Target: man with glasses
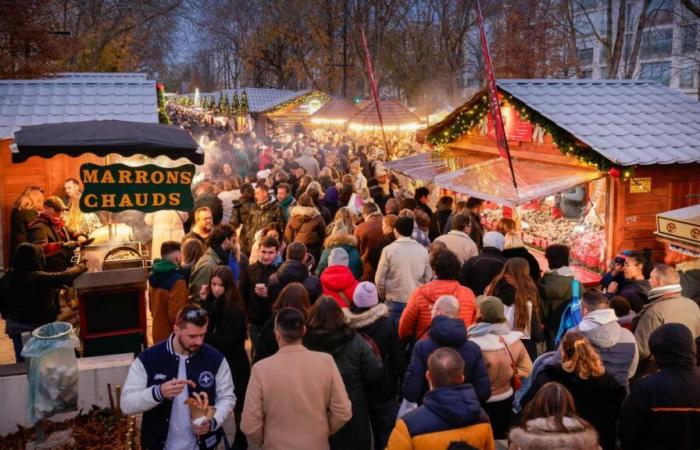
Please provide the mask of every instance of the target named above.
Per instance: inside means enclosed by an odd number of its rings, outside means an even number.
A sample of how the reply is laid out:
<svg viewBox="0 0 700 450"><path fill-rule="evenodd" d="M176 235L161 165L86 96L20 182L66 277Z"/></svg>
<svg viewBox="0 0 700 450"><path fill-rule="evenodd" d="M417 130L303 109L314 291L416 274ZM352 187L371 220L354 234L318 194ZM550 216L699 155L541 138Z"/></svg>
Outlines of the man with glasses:
<svg viewBox="0 0 700 450"><path fill-rule="evenodd" d="M230 369L223 354L203 342L208 323L207 311L195 305L187 305L179 311L173 332L169 338L143 351L131 365L121 397L121 410L127 414L143 413L141 432L141 446L148 449L183 450L214 449L223 436L222 423L231 412L236 402ZM215 408L213 419L199 423L194 422L186 401L191 393L206 393L209 405Z"/></svg>

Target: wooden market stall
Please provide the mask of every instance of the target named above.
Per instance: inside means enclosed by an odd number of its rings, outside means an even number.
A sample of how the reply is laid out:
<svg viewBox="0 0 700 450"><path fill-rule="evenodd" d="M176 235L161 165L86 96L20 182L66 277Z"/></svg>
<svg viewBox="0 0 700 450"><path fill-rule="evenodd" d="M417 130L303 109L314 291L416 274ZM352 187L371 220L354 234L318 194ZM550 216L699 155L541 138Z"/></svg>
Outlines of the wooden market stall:
<svg viewBox="0 0 700 450"><path fill-rule="evenodd" d="M650 81L612 80L499 80L498 85L507 136L518 188L514 189L508 163L499 157L485 91L480 92L426 132L427 141L436 146L436 153L447 162L459 158L481 156L490 160L437 175L433 180L436 185L456 193L490 200L492 207L485 216L487 226L493 226L502 215L505 207L512 207L523 223L524 238L530 246L541 249L552 243L570 244L576 263L593 270L603 271L607 261L623 249L653 248L656 261L663 259L662 245L654 236L657 212L700 204L700 103L692 97ZM566 214L571 204L581 214Z"/></svg>
<svg viewBox="0 0 700 450"><path fill-rule="evenodd" d="M397 100L380 100L380 106L384 131L388 133L407 132L413 132L422 127L421 120L407 108ZM349 130L357 132L379 132L383 126L380 122L375 102L371 102L349 119L347 123Z"/></svg>
<svg viewBox="0 0 700 450"><path fill-rule="evenodd" d="M14 133L23 126L50 123L72 122L99 119L116 119L148 123L158 123L158 115L156 91L156 82L134 74L88 74L74 73L60 75L55 78L34 80L0 80L0 200L2 204L0 223L2 233L0 257L4 266L8 260L10 214L16 199L27 186L39 186L48 195L64 196L63 187L67 178L77 178L80 165L87 162L98 162L100 158L87 154L76 157L57 155L51 159L32 157L19 164L12 164L11 159Z"/></svg>
<svg viewBox="0 0 700 450"><path fill-rule="evenodd" d="M348 119L349 119L359 112L359 109L349 101L343 98L332 98L331 100L311 115L308 122L313 126L332 127L338 127L343 128L346 126Z"/></svg>

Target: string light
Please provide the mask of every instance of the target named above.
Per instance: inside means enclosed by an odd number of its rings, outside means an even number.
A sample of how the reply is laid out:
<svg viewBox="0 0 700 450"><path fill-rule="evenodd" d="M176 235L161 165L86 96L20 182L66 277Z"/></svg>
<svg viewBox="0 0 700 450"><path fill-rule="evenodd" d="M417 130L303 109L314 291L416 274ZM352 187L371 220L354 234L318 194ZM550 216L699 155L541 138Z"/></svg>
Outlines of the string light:
<svg viewBox="0 0 700 450"><path fill-rule="evenodd" d="M559 149L561 153L575 157L584 164L594 167L600 171L606 171L613 167L620 167L587 146L580 143L568 132L563 130L551 121L510 94L503 92L503 99L518 112L522 118L539 127L552 138L553 145ZM456 140L481 122L482 118L487 112L489 108L488 97L483 94L479 99L475 99L475 104L471 105L456 116L451 123L445 123L446 128L438 127L427 136L427 142L437 146L443 146ZM627 167L623 173L623 178L629 178L633 173L633 168ZM472 111L477 112L476 116L472 116Z"/></svg>

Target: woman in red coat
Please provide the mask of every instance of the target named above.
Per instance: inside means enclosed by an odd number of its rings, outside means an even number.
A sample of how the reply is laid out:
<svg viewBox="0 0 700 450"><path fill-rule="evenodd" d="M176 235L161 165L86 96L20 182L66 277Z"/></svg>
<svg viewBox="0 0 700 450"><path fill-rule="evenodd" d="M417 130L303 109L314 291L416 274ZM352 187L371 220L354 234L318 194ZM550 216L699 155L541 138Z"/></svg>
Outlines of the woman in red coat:
<svg viewBox="0 0 700 450"><path fill-rule="evenodd" d="M332 250L328 259L328 266L322 273L320 277L324 295L331 297L338 303L341 308L349 308L352 304L354 291L358 284L349 267L349 257L347 252L341 247L337 247Z"/></svg>

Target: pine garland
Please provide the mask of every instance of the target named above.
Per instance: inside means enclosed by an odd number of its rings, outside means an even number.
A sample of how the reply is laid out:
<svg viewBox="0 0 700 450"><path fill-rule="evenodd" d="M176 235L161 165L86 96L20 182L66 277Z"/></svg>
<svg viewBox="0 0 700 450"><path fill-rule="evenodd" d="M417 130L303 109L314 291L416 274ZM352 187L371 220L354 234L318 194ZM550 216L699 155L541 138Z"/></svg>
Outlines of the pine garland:
<svg viewBox="0 0 700 450"><path fill-rule="evenodd" d="M157 103L158 111L159 123L171 125L172 123L166 111L166 103L164 95L165 90L165 86L160 83L156 84Z"/></svg>
<svg viewBox="0 0 700 450"><path fill-rule="evenodd" d="M583 163L595 167L600 171L611 171L610 173L622 173L625 178L629 178L633 173L633 167L623 167L615 164L576 139L569 133L515 97L508 93L500 91L503 95L503 99L517 110L523 120L528 120L533 126L538 126L551 136L554 144L562 154L573 156ZM487 94L483 94L471 106L467 107L456 116L448 126L436 129L427 136L427 142L441 148L457 139L479 124L488 112L489 107Z"/></svg>
<svg viewBox="0 0 700 450"><path fill-rule="evenodd" d="M309 101L313 99L318 99L325 104L330 100L330 96L322 92L318 91L313 91L303 95L290 100L284 102L272 108L265 111L265 113L273 113L279 110L288 106L296 104L303 103L308 100Z"/></svg>

